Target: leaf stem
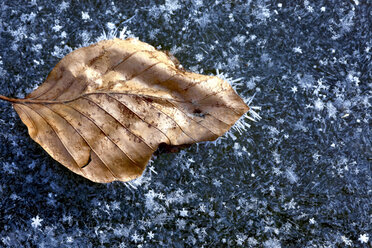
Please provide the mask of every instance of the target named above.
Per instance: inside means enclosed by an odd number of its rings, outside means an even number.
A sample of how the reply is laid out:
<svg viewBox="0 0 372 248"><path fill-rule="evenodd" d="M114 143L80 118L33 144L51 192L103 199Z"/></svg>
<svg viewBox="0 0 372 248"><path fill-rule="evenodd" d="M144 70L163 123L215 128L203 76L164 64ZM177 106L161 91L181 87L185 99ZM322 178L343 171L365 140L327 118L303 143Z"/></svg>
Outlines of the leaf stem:
<svg viewBox="0 0 372 248"><path fill-rule="evenodd" d="M1 95L0 94L0 99L6 101L14 103L21 102L22 102L22 99L9 98L5 96Z"/></svg>
<svg viewBox="0 0 372 248"><path fill-rule="evenodd" d="M8 102L24 104L27 103L45 103L45 104L52 103L64 103L69 101L64 101L46 100L42 100L34 99L36 100L30 99L23 99L11 98L1 95L0 96L0 100L8 101Z"/></svg>

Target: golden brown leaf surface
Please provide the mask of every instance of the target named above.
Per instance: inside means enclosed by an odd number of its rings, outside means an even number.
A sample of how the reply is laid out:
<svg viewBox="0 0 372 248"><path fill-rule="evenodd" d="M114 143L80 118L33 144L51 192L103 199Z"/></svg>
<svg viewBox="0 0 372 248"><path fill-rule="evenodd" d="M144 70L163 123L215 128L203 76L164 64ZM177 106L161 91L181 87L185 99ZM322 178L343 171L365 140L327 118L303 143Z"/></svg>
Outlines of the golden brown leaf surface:
<svg viewBox="0 0 372 248"><path fill-rule="evenodd" d="M60 61L50 73L44 83L25 98L12 104L28 129L30 136L38 143L56 160L74 172L95 182L128 181L140 176L151 156L161 143L172 145L190 144L202 141L212 141L225 133L249 108L226 81L214 76L201 75L180 70L173 60L164 53L147 44L134 39L121 40L117 39L100 42L93 45L75 50Z"/></svg>

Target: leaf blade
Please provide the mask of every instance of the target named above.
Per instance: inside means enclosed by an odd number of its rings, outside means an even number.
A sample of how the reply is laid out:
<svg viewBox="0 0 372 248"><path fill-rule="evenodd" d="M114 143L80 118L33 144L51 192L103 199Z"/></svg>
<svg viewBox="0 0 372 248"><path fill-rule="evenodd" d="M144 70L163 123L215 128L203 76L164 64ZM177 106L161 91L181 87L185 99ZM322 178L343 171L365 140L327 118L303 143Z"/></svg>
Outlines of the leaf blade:
<svg viewBox="0 0 372 248"><path fill-rule="evenodd" d="M49 74L45 82L23 100L20 99L13 103L15 109L28 128L30 136L38 143L56 160L74 172L96 182L110 182L115 180L128 181L141 175L148 161L160 144L179 146L205 141L212 141L225 133L249 108L226 81L213 76L201 75L181 70L168 55L145 43L132 39L103 41L88 47L78 49L63 58Z"/></svg>

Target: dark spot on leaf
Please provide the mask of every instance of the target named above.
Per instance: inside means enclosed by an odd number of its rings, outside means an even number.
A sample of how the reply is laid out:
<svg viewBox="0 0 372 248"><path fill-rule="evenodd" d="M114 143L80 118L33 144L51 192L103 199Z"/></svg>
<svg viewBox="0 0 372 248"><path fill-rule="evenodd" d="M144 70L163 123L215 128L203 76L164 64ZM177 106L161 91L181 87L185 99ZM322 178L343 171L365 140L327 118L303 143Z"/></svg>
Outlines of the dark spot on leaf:
<svg viewBox="0 0 372 248"><path fill-rule="evenodd" d="M205 114L203 113L202 112L200 109L196 108L193 112L195 116L204 117L205 117Z"/></svg>
<svg viewBox="0 0 372 248"><path fill-rule="evenodd" d="M154 102L152 101L154 100L149 97L144 97L145 100L151 103L152 102Z"/></svg>
<svg viewBox="0 0 372 248"><path fill-rule="evenodd" d="M196 108L193 112L193 113L198 114L202 113L202 111L200 109Z"/></svg>

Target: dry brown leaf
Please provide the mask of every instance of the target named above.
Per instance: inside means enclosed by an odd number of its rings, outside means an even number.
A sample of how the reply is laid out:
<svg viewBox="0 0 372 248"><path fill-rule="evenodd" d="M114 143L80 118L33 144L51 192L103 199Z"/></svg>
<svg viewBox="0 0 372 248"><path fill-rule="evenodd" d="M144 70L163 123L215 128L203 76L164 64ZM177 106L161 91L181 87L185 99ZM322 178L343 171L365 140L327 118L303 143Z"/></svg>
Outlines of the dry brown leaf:
<svg viewBox="0 0 372 248"><path fill-rule="evenodd" d="M208 76L187 72L179 68L175 59L147 44L134 39L121 40L116 39L99 42L93 45L75 50L62 59L49 74L46 81L24 99L13 99L0 95L0 99L10 101L29 131L29 135L38 143L56 160L74 172L95 182L107 183L115 180L128 181L141 175L149 159L161 143L174 146L214 140L225 133L249 108L226 81L214 76Z"/></svg>

